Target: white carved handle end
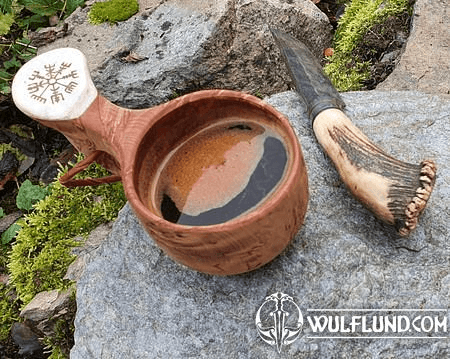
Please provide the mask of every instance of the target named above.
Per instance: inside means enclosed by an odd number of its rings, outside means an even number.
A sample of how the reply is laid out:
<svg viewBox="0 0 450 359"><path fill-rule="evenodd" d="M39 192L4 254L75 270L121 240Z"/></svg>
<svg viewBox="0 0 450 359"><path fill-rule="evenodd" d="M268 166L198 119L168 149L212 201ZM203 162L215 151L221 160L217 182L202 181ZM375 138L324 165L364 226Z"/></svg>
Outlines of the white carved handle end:
<svg viewBox="0 0 450 359"><path fill-rule="evenodd" d="M97 91L91 79L86 59L82 52L73 48L61 48L47 52L32 59L22 66L14 78L12 86L12 96L17 107L24 113L30 117L39 120L70 120L80 117L89 107L97 96Z"/></svg>

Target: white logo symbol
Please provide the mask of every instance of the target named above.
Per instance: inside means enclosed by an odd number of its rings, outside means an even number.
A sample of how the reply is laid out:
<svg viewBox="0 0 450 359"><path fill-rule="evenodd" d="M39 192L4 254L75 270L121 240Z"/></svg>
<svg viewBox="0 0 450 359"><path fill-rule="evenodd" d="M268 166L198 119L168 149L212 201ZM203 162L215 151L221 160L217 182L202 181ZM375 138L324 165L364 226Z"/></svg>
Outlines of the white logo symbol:
<svg viewBox="0 0 450 359"><path fill-rule="evenodd" d="M282 346L292 344L299 336L303 323L302 313L297 305L289 295L279 292L277 292L267 297L257 312L255 321L259 335L264 341L270 345L276 345L278 351L280 354Z"/></svg>

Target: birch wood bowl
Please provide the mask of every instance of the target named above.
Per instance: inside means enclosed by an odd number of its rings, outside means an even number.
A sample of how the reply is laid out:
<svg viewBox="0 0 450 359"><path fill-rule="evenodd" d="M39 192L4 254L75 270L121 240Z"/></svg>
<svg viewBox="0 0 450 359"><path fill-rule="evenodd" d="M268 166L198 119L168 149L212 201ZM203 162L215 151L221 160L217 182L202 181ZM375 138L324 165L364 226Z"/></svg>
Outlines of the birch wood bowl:
<svg viewBox="0 0 450 359"><path fill-rule="evenodd" d="M84 55L76 49L64 48L44 53L25 64L16 75L12 87L13 99L20 110L40 123L62 132L77 149L85 154L85 160L79 163L59 180L66 186L94 185L122 180L127 198L145 229L168 255L182 264L205 273L224 275L237 274L252 270L266 264L283 251L303 223L308 201L308 188L306 168L298 140L286 118L260 99L243 93L224 90L211 90L195 92L150 109L132 110L118 107L99 95L91 79ZM100 163L111 172L111 176L99 179L76 180L72 177L94 161Z"/></svg>

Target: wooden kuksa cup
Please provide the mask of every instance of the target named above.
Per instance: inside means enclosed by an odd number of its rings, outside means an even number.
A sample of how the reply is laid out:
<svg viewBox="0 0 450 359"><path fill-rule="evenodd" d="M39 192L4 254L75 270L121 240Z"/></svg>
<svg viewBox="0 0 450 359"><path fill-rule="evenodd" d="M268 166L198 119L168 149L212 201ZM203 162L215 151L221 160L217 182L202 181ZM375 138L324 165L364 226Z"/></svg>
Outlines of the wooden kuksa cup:
<svg viewBox="0 0 450 359"><path fill-rule="evenodd" d="M59 180L66 186L91 185L122 180L127 198L145 229L168 255L186 266L205 273L224 275L236 274L252 270L266 264L283 251L303 223L308 201L308 188L306 168L298 140L286 118L273 108L258 98L238 92L223 90L209 90L192 93L153 108L141 110L130 110L116 106L98 94L90 77L85 56L77 49L63 48L45 53L31 60L20 69L14 80L12 88L13 99L20 110L40 123L62 132L77 149L85 154L85 160L79 163ZM270 193L253 208L236 217L219 224L205 225L182 225L164 219L158 206L151 198L162 167L168 157L185 142L215 124L228 123L227 121L240 124L227 127L247 130L246 123L258 128L259 124L266 125L275 131L285 147L287 159L282 177ZM100 163L111 172L111 176L101 179L75 180L73 176L94 161ZM234 180L224 174L223 181L217 183L222 189L224 182ZM189 168L185 166L179 175L183 177ZM201 163L204 159L200 157L194 161Z"/></svg>

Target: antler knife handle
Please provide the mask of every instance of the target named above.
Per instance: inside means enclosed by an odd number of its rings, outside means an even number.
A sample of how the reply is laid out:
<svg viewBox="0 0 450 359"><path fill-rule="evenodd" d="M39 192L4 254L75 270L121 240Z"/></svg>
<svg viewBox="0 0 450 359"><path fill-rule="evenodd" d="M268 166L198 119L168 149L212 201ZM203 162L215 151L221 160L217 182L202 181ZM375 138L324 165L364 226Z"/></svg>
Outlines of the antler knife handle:
<svg viewBox="0 0 450 359"><path fill-rule="evenodd" d="M374 213L377 217L394 226L401 236L407 236L417 225L419 216L425 207L432 191L435 180L436 167L433 161L425 160L416 165L400 161L389 155L371 142L351 121L343 112L337 109L328 109L321 112L314 120L313 129L318 141L335 165L343 181L354 196Z"/></svg>
<svg viewBox="0 0 450 359"><path fill-rule="evenodd" d="M400 236L407 236L417 225L419 216L426 206L434 185L436 173L436 166L432 160L424 160L418 165L409 164L398 160L387 154L368 139L352 122L342 111L345 105L339 94L325 75L314 56L304 44L291 36L275 29L271 29L274 38L286 63L295 85L297 91L305 103L308 111L309 116L313 123L313 129L318 141L333 162L344 182L352 194L379 218L384 221L395 226Z"/></svg>

